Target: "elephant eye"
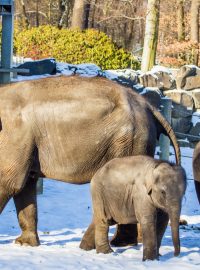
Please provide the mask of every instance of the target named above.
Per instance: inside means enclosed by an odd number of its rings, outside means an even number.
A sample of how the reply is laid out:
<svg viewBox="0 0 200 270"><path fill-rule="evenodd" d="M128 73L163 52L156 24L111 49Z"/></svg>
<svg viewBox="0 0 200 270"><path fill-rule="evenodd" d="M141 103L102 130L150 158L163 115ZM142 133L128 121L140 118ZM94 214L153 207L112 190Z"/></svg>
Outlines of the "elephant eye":
<svg viewBox="0 0 200 270"><path fill-rule="evenodd" d="M161 190L162 195L166 195L166 194L165 190Z"/></svg>

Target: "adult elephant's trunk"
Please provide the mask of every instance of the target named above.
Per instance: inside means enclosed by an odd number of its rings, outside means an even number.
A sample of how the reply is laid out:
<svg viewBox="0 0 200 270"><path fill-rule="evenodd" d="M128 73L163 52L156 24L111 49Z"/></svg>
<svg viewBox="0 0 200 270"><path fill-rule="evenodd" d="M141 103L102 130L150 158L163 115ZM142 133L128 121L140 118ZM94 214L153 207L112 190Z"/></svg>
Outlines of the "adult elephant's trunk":
<svg viewBox="0 0 200 270"><path fill-rule="evenodd" d="M179 232L179 228L180 210L180 206L177 206L177 207L173 205L173 211L171 208L168 212L171 225L172 238L174 247L174 256L178 256L180 253L180 243ZM175 211L174 209L175 207Z"/></svg>
<svg viewBox="0 0 200 270"><path fill-rule="evenodd" d="M198 198L199 204L200 202L200 141L196 146L194 151L193 154L193 173L195 181L195 185L196 193Z"/></svg>
<svg viewBox="0 0 200 270"><path fill-rule="evenodd" d="M167 135L170 139L173 145L175 152L176 160L176 164L179 165L180 165L181 161L181 157L180 150L175 134L170 124L169 123L162 115L158 110L149 104L149 107L154 116L161 125L163 127L163 131L165 135Z"/></svg>

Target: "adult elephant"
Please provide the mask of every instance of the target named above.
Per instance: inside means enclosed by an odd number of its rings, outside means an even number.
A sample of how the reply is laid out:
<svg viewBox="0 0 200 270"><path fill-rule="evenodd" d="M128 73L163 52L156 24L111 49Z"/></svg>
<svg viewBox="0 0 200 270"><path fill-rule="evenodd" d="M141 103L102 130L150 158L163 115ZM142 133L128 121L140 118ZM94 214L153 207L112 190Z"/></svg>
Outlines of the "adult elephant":
<svg viewBox="0 0 200 270"><path fill-rule="evenodd" d="M193 173L195 181L193 182L195 182L195 186L196 192L198 199L200 205L200 142L198 142L194 150L193 155Z"/></svg>
<svg viewBox="0 0 200 270"><path fill-rule="evenodd" d="M129 89L103 78L86 78L74 76L70 77L61 76L31 81L20 82L0 87L0 117L1 121L0 144L0 212L12 196L16 206L20 226L22 230L22 235L16 239L17 243L35 246L39 244L37 228L36 183L39 176L76 184L88 183L96 171L109 160L116 157L144 154L153 156L156 144L156 139L162 133L166 134L171 140L175 149L177 164L181 158L176 138L171 127L158 111L151 106L143 97ZM113 241L115 245L126 244L133 233L123 225L118 228L118 233ZM83 242L82 247L87 249ZM84 240L88 239L86 233ZM128 236L125 232L130 232Z"/></svg>

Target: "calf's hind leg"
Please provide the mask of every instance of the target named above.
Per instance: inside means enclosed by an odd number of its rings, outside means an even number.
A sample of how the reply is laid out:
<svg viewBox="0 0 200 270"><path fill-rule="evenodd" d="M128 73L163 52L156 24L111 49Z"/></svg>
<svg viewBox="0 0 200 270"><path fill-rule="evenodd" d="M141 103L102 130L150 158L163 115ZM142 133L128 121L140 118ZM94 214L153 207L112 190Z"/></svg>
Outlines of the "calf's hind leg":
<svg viewBox="0 0 200 270"><path fill-rule="evenodd" d="M18 237L15 241L15 243L22 245L38 246L40 244L39 239L37 232L37 209L36 190L36 186L38 178L36 175L29 175L26 184L22 190L16 195L13 197L17 212L18 219L22 232L21 236Z"/></svg>

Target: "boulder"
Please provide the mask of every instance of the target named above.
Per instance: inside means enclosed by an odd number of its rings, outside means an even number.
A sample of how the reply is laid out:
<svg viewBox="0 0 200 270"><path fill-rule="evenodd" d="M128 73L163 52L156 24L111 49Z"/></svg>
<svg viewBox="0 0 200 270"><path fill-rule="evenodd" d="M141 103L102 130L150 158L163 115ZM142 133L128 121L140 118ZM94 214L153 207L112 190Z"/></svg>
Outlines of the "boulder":
<svg viewBox="0 0 200 270"><path fill-rule="evenodd" d="M186 78L186 82L184 88L184 90L190 90L200 88L200 75L195 75L197 76L188 77Z"/></svg>
<svg viewBox="0 0 200 270"><path fill-rule="evenodd" d="M38 75L42 75L46 74L55 75L57 71L56 68L56 63L55 59L42 59L44 60L33 61L29 61L22 64L16 67L19 68L29 69L30 72L27 74L26 75L27 76ZM20 75L24 75L24 74L17 73Z"/></svg>
<svg viewBox="0 0 200 270"><path fill-rule="evenodd" d="M191 96L192 95L194 102L195 109L200 109L200 89L196 89L190 92Z"/></svg>
<svg viewBox="0 0 200 270"><path fill-rule="evenodd" d="M191 121L191 117L187 117L183 118L172 118L172 122L171 122L173 130L176 132L182 133L184 134L189 133L187 132L191 129L192 125Z"/></svg>
<svg viewBox="0 0 200 270"><path fill-rule="evenodd" d="M177 89L191 90L192 89L199 88L195 86L199 83L199 81L198 77L200 76L200 72L198 68L198 67L191 65L187 65L183 66L178 70L176 78L176 83ZM190 77L197 77L196 79L192 80L191 79ZM189 80L187 79L190 78Z"/></svg>
<svg viewBox="0 0 200 270"><path fill-rule="evenodd" d="M156 87L160 88L162 86L158 80L158 77L153 73L148 73L150 72L146 73L142 75L139 76L139 78L140 84L141 84L145 87Z"/></svg>
<svg viewBox="0 0 200 270"><path fill-rule="evenodd" d="M174 103L180 104L185 107L188 108L193 109L194 107L194 100L191 94L186 91L182 90L167 90L169 91L165 91L164 94L165 95L170 98L171 98Z"/></svg>
<svg viewBox="0 0 200 270"><path fill-rule="evenodd" d="M194 126L190 129L189 134L190 135L197 136L195 137L188 137L188 140L191 142L195 142L200 141L200 122L197 122L195 126Z"/></svg>
<svg viewBox="0 0 200 270"><path fill-rule="evenodd" d="M158 71L156 72L148 72L144 74L139 76L140 83L145 87L156 87L160 89L161 90L166 90L173 89L175 86L175 81L170 73L162 71Z"/></svg>
<svg viewBox="0 0 200 270"><path fill-rule="evenodd" d="M172 103L172 117L175 118L179 118L192 117L193 110L192 109L188 109L188 108L180 104L173 102Z"/></svg>
<svg viewBox="0 0 200 270"><path fill-rule="evenodd" d="M152 105L158 109L160 107L161 103L161 92L159 90L155 90L146 88L145 91L144 91L140 94L147 99L151 105Z"/></svg>

